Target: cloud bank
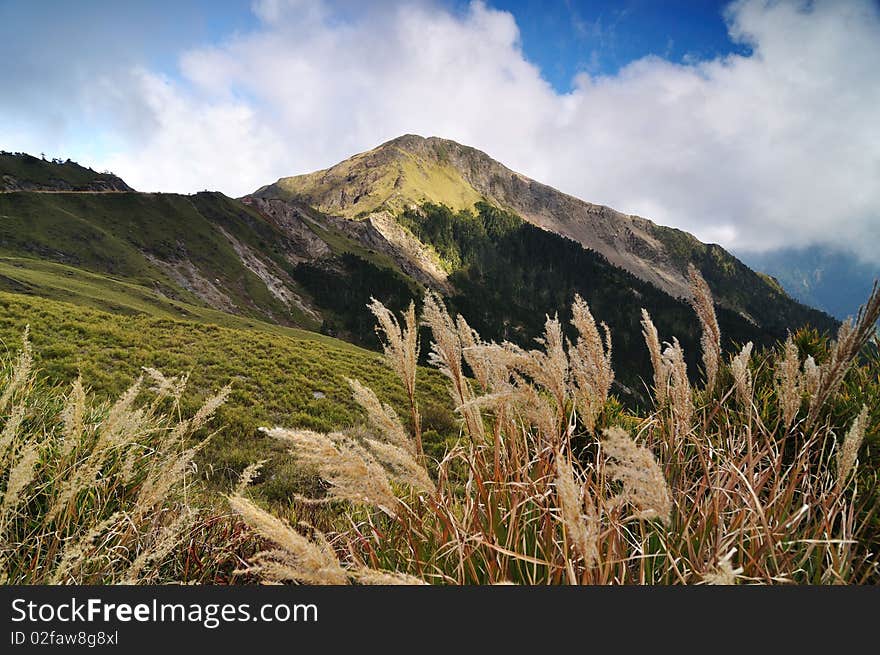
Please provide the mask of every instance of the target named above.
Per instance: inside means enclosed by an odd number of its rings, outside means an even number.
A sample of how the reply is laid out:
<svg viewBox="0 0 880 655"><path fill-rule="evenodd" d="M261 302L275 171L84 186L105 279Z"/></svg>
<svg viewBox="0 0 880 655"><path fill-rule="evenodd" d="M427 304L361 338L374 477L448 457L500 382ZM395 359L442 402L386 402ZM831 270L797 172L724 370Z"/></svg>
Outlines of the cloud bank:
<svg viewBox="0 0 880 655"><path fill-rule="evenodd" d="M556 92L522 53L515 17L477 2L461 13L439 5L371 3L368 10L286 0L254 2L259 29L180 54L177 74L169 78L145 66L104 67L69 99L72 112L101 145L101 167L111 168L138 189L190 192L212 187L239 196L282 176L318 169L404 133L442 136L479 148L514 169L584 199L685 229L703 239L744 251L821 244L851 249L869 262L880 263L880 111L880 8L871 0L813 2L740 0L725 11L731 38L749 47L751 53L683 64L652 57L633 62L613 76L578 76L569 94ZM43 143L52 112L48 110L0 125L0 142L20 148ZM66 143L54 123L52 144Z"/></svg>

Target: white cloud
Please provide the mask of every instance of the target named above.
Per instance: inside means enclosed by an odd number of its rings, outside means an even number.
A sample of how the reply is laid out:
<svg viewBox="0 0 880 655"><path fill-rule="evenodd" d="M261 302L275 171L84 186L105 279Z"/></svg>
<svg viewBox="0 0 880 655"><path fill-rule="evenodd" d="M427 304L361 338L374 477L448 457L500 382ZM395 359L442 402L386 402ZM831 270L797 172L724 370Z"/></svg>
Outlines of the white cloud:
<svg viewBox="0 0 880 655"><path fill-rule="evenodd" d="M751 55L680 64L653 57L634 62L612 77L578 76L571 93L558 94L523 55L514 16L476 3L460 15L433 4L371 4L369 10L339 12L331 5L282 0L263 0L253 4L262 26L219 45L188 51L180 57L180 77L171 80L140 69L112 78L115 119L106 125L113 153L105 163L140 189L190 191L213 187L238 196L280 177L320 168L406 132L442 136L481 148L510 167L580 197L692 231L701 238L744 250L819 243L850 247L877 263L880 257L873 244L880 243L880 12L871 0L798 2L743 0L727 8L731 36L751 47Z"/></svg>

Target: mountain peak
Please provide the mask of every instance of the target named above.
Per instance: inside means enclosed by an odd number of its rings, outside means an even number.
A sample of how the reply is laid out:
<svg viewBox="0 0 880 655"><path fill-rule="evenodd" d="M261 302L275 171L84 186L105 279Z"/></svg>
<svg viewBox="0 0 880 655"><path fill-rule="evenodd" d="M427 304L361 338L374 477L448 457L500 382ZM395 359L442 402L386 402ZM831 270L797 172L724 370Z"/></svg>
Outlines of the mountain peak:
<svg viewBox="0 0 880 655"><path fill-rule="evenodd" d="M303 175L284 178L255 192L252 198L294 200L332 216L357 220L379 211L398 217L406 208L432 203L445 205L454 211L471 210L481 201L513 213L536 226L577 242L584 248L598 253L611 263L677 298L689 297L688 265L695 262L709 279L716 274L718 281L752 273L744 264L718 246L704 244L686 232L657 225L650 220L584 201L529 178L508 168L480 150L441 137L404 134L326 169ZM765 281L759 281L772 295L781 293ZM738 306L748 320L753 320L751 311ZM731 302L731 308L741 303Z"/></svg>

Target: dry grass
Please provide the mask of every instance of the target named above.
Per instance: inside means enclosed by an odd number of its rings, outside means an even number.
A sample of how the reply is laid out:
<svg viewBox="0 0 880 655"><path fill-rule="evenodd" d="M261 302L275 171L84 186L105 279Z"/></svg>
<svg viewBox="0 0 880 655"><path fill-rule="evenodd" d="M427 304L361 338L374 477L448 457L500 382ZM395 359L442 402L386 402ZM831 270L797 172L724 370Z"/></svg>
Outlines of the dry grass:
<svg viewBox="0 0 880 655"><path fill-rule="evenodd" d="M197 508L188 498L194 455L205 441L196 437L219 405L226 399L228 388L209 398L190 420L179 417L179 401L185 387L185 378L167 378L154 369L145 372L154 385L148 389L141 378L110 407L92 402L78 378L68 391L42 386L35 377L27 331L19 356L0 370L3 427L0 457L0 536L0 579L9 584L132 583L163 581L219 581L237 566L236 549L243 550L251 538L228 519L220 520Z"/></svg>
<svg viewBox="0 0 880 655"><path fill-rule="evenodd" d="M246 497L261 463L248 467L227 500L237 520L199 510L192 458L206 444L205 426L229 391L210 396L189 418L182 415L180 401L188 381L150 369L112 404L96 404L79 379L63 391L37 383L27 331L20 352L0 370L0 580L9 583L100 583L253 581L317 584L624 584L859 583L880 581L876 479L860 465L876 433L876 398L859 393L877 389L877 370L858 365L880 313L880 290L876 289L856 320L845 324L829 347L805 347L798 334L773 351L755 352L751 343L723 358L709 288L694 274L694 305L703 328L704 385L693 386L678 340L663 341L646 311L642 327L653 366L653 408L642 416L624 413L612 395L611 335L579 297L574 300L571 336L557 318L548 318L537 349L486 342L460 317L451 317L440 298L429 293L420 318L411 307L401 321L378 303L371 305L386 343L386 359L406 389L410 412L408 425L377 394L357 380L349 380L355 401L366 413L367 425L326 433L280 428L265 430L323 480L323 493L296 500L290 522ZM419 322L432 330L430 359L445 376L460 419L461 439L440 461L428 461L421 447L421 418L416 396Z"/></svg>
<svg viewBox="0 0 880 655"><path fill-rule="evenodd" d="M826 356L805 357L791 339L777 352L754 353L749 343L725 364L711 296L699 273L691 271L695 310L703 328L704 388L692 388L680 343L674 339L663 346L649 315L643 312L644 334L654 367L655 408L644 416L624 415L609 396L613 374L610 363L611 336L606 327L603 337L585 302L576 298L573 311L578 338L570 344L558 320L548 318L540 349L527 351L513 345L483 342L461 317L450 317L438 296L427 295L421 320L432 329L431 360L446 377L461 420L462 442L441 460L428 466L417 449L418 433L408 432L376 397L356 382L351 387L371 422L367 431L322 435L277 429L270 433L289 442L292 454L313 464L328 483L326 502L341 503L342 517L322 533L285 526L283 538L274 538L262 523L270 521L238 498L232 501L247 522L281 549L254 561L265 569L267 559L296 563L267 579L332 582L393 581L465 584L546 583L630 584L855 583L878 579L877 545L866 534L869 512L856 474L859 452L871 427L867 408L841 426L834 418L843 379L871 335L880 310L877 288L855 322L845 324ZM404 318L405 330L377 302L371 305L390 344L385 353L406 386L417 350L411 312Z"/></svg>

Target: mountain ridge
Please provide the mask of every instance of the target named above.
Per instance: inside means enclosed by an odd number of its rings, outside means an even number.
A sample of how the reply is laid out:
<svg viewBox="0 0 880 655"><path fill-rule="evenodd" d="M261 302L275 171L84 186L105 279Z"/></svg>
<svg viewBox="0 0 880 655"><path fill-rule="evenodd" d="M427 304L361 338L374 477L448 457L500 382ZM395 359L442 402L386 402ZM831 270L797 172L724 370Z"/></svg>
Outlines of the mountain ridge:
<svg viewBox="0 0 880 655"><path fill-rule="evenodd" d="M15 153L0 151L0 192L28 191L45 192L75 192L92 193L133 192L134 190L119 177L109 172L99 173L69 160L63 161L59 159L47 160L34 157L26 153Z"/></svg>
<svg viewBox="0 0 880 655"><path fill-rule="evenodd" d="M718 244L704 244L687 232L657 224L650 220L586 201L524 176L477 149L442 138L405 134L320 171L284 178L258 189L247 197L301 202L329 214L360 221L380 211L395 215L410 207L428 203L448 205L453 210L469 209L480 199L513 212L536 226L580 243L582 247L598 252L611 263L677 298L690 298L687 268L696 259L716 294L716 300L751 321L758 322L757 305L793 301L780 286L753 271ZM761 297L759 301L750 300L732 286L746 282Z"/></svg>
<svg viewBox="0 0 880 655"><path fill-rule="evenodd" d="M420 301L427 287L440 292L452 311L465 315L486 339L508 339L526 347L543 328L543 316L559 313L564 321L573 297L579 293L615 334L614 356L621 392L634 398L650 369L641 335L641 307L650 311L663 338L678 337L686 351L691 372L698 371L699 327L680 285L670 291L639 276L555 226L572 223L618 240L629 248L615 251L645 256L659 252L654 260L679 276L692 263L700 269L714 292L726 351L750 341L765 346L805 323L827 332L837 327L834 319L794 301L767 277L757 274L717 245L701 243L686 233L636 218L627 222L619 212L581 201L513 172L476 149L445 140L405 136L327 169L299 177L293 185L268 185L241 200L207 192L190 195L128 192L69 191L70 180L53 189L47 185L67 170L67 163L38 161L41 190L14 190L0 195L0 289L72 302L126 314L143 313L241 325L254 321L304 328L375 349L379 346L367 305L374 296L395 312ZM515 207L548 212L555 223L523 217ZM652 251L631 228L633 224L653 240ZM570 206L581 212L581 222L565 213Z"/></svg>

